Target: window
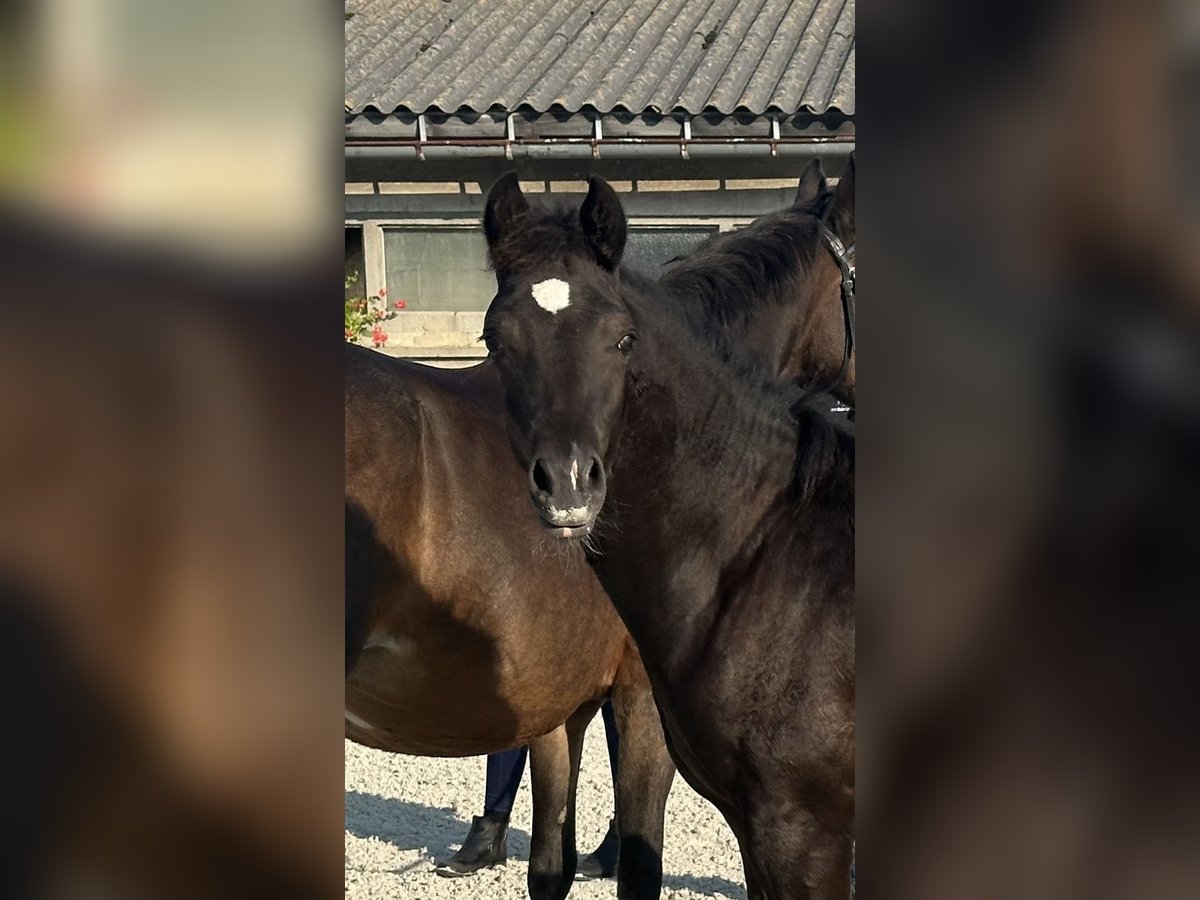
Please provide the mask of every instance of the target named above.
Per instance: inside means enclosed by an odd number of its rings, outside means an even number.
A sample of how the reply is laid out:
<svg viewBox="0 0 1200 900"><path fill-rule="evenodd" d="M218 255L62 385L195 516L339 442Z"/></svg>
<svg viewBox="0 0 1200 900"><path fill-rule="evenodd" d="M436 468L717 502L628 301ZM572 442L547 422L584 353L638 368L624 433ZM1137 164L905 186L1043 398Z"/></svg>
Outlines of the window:
<svg viewBox="0 0 1200 900"><path fill-rule="evenodd" d="M495 279L486 262L486 243L480 226L474 223L469 226L435 226L389 227L384 230L383 241L386 282L389 302L404 300L408 310L435 311L484 311L495 294Z"/></svg>
<svg viewBox="0 0 1200 900"><path fill-rule="evenodd" d="M627 244L623 257L623 264L650 277L657 277L663 273L665 265L675 258L687 255L711 235L718 231L718 225L683 226L679 225L642 225L632 224L628 230Z"/></svg>
<svg viewBox="0 0 1200 900"><path fill-rule="evenodd" d="M495 275L487 268L486 241L477 220L456 219L431 222L391 220L372 225L374 237L367 236L364 261L364 236L362 226L346 226L346 274L357 273L357 283L347 287L347 297L386 288L389 305L403 300L406 310L428 312L484 312L495 294ZM671 219L640 221L631 221L622 263L652 278L660 276L672 259L687 255L707 238L733 223L727 220L712 219L702 220Z"/></svg>

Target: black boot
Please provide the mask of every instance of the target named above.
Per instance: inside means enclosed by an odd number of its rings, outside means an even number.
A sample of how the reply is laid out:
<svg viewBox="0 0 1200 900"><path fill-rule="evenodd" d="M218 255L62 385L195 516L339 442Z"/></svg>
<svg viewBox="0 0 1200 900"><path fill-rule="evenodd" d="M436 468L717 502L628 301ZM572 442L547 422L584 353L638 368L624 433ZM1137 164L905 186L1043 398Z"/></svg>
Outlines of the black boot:
<svg viewBox="0 0 1200 900"><path fill-rule="evenodd" d="M459 850L450 857L438 862L435 872L444 877L461 877L470 875L481 869L505 864L507 857L507 831L509 816L484 815L474 818L469 832Z"/></svg>
<svg viewBox="0 0 1200 900"><path fill-rule="evenodd" d="M612 878L615 874L617 869L619 854L619 835L614 817L610 822L609 828L599 847L592 853L580 860L577 867L577 877L581 879Z"/></svg>

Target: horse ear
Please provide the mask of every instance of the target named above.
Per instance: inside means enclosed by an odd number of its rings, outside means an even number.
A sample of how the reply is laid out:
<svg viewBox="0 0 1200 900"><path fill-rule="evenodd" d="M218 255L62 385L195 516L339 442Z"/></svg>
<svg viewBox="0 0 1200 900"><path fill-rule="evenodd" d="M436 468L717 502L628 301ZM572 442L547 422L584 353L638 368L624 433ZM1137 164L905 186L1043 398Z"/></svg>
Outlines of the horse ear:
<svg viewBox="0 0 1200 900"><path fill-rule="evenodd" d="M814 158L805 169L801 176L797 193L792 208L801 209L806 208L814 204L821 195L828 190L827 183L820 158Z"/></svg>
<svg viewBox="0 0 1200 900"><path fill-rule="evenodd" d="M846 168L839 180L834 193L834 209L853 223L854 219L855 197L855 163L853 152L849 158Z"/></svg>
<svg viewBox="0 0 1200 900"><path fill-rule="evenodd" d="M518 219L529 211L530 204L521 191L516 173L511 171L503 176L493 185L488 194L485 207L484 222L484 231L489 248L495 248L510 231Z"/></svg>
<svg viewBox="0 0 1200 900"><path fill-rule="evenodd" d="M593 176L589 180L589 189L580 211L581 226L592 246L601 265L609 271L614 271L619 264L626 242L627 235L626 220L619 198L613 188L601 178Z"/></svg>

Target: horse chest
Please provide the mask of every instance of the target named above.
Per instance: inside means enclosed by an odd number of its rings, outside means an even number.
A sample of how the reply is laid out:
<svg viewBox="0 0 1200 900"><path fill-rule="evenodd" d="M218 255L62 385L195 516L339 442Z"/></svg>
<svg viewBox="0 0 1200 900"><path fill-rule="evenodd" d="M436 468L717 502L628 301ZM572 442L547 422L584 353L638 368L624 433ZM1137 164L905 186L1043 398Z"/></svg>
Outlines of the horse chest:
<svg viewBox="0 0 1200 900"><path fill-rule="evenodd" d="M712 722L689 713L687 703L675 703L675 714L665 716L665 734L671 755L678 769L690 786L728 815L735 804L731 787L736 777L737 764L733 746L724 739L720 728L709 727Z"/></svg>

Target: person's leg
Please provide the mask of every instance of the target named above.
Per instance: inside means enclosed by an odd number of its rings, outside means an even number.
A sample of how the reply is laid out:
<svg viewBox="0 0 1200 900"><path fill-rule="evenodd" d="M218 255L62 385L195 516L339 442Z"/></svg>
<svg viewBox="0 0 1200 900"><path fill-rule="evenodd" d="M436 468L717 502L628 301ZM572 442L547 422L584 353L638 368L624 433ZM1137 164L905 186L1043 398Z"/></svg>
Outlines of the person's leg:
<svg viewBox="0 0 1200 900"><path fill-rule="evenodd" d="M601 710L604 723L611 773L615 785L617 775L620 738L611 699L605 702Z"/></svg>
<svg viewBox="0 0 1200 900"><path fill-rule="evenodd" d="M511 813L517 792L524 773L528 752L527 747L521 747L488 755L487 761L484 815L507 818Z"/></svg>
<svg viewBox="0 0 1200 900"><path fill-rule="evenodd" d="M471 828L460 849L449 858L438 863L437 874L449 877L469 875L483 868L505 864L507 856L507 827L512 808L523 774L528 753L527 748L521 747L488 755L483 816L473 817Z"/></svg>
<svg viewBox="0 0 1200 900"><path fill-rule="evenodd" d="M612 877L616 872L619 854L619 836L615 814L610 820L608 831L597 849L580 860L577 869L577 876L582 879L603 878ZM611 699L605 702L601 710L604 723L610 766L614 787L617 783L618 762L620 738Z"/></svg>

